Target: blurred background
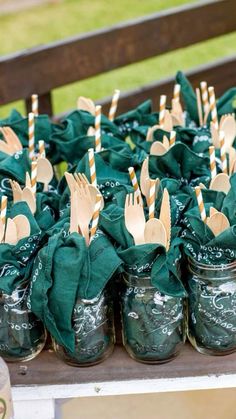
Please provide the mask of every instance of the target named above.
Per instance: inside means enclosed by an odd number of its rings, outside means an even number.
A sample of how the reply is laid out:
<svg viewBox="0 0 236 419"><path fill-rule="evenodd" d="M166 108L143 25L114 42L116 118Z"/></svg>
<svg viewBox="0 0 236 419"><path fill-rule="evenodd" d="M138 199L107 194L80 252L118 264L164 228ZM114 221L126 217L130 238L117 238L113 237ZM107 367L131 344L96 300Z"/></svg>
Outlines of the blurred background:
<svg viewBox="0 0 236 419"><path fill-rule="evenodd" d="M192 3L195 1L177 0L94 0L90 1L86 0L0 0L0 29L1 33L0 56L20 50L51 42L82 33L113 25L117 23L188 3ZM82 95L96 99L112 94L115 88L122 90L138 87L140 85L175 74L178 69L185 70L190 68L224 56L230 55L235 52L236 34L232 34L174 52L117 70L54 90L53 99L55 114L75 107L77 96ZM6 116L13 105L12 104L0 108L0 117ZM23 103L18 102L14 104L20 111L24 111ZM200 3L199 0L194 3Z"/></svg>
<svg viewBox="0 0 236 419"><path fill-rule="evenodd" d="M59 40L86 32L113 25L117 23L195 1L177 0L61 0L0 0L0 30L1 34L0 51L1 56L25 49ZM209 419L236 419L235 398L235 389L222 390L202 391L174 393L91 398L78 399L66 402L62 408L64 419L142 419L146 417L150 419L190 419L200 419L204 416ZM146 83L172 75L178 70L185 70L234 53L236 48L236 34L231 34L222 37L174 52L117 70L81 82L75 83L53 91L53 100L55 113L59 113L75 107L77 97L81 95L97 99L111 94L116 87L122 90L132 89ZM0 117L7 116L11 108L16 106L19 111L24 112L23 102L17 102L0 108ZM79 374L79 370L74 371Z"/></svg>

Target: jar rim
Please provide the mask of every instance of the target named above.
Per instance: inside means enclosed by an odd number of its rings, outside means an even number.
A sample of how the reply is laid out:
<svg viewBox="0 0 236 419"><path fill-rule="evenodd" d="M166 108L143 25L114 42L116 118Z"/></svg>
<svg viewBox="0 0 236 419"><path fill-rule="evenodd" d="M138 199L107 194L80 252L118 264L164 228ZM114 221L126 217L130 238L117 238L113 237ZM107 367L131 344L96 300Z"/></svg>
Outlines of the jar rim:
<svg viewBox="0 0 236 419"><path fill-rule="evenodd" d="M135 279L142 279L142 280L146 279L150 281L151 279L151 273L150 271L150 275L146 275L148 274L146 273L140 275L136 275L132 273L125 270L122 273L122 274L127 276L132 277Z"/></svg>
<svg viewBox="0 0 236 419"><path fill-rule="evenodd" d="M236 269L236 260L230 263L226 264L206 264L199 262L195 259L192 257L188 256L188 261L191 266L195 265L197 267L203 270L205 269L206 270L210 271L219 270L224 271L235 267Z"/></svg>

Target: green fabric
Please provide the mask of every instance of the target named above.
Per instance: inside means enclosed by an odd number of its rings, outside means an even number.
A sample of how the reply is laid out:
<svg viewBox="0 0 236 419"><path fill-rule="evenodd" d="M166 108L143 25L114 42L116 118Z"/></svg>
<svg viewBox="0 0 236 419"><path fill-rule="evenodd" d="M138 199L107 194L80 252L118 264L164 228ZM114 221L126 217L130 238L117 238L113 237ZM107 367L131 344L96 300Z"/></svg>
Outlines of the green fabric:
<svg viewBox="0 0 236 419"><path fill-rule="evenodd" d="M74 130L74 134L75 136L86 135L89 127L91 126L94 127L95 123L95 118L93 115L88 112L81 110L75 110L67 115L66 118L61 121L64 125L65 122L72 122ZM104 115L102 113L101 120L101 130L103 134L109 134L110 136L114 136L118 138L122 139L122 136L120 135L118 127L112 122Z"/></svg>
<svg viewBox="0 0 236 419"><path fill-rule="evenodd" d="M27 307L28 286L24 283L10 295L2 294L0 291L0 317L1 321L0 336L0 356L10 361L23 360L27 358L34 357L43 347L46 339L46 335L44 327L42 323Z"/></svg>
<svg viewBox="0 0 236 419"><path fill-rule="evenodd" d="M30 222L31 232L30 237L20 240L15 246L4 243L0 244L0 271L1 275L0 288L5 294L10 294L23 283L29 281L31 268L35 254L39 247L41 236L41 232L28 206L25 202L19 202L14 205L9 212L9 216L12 218L17 215L22 214L26 216Z"/></svg>
<svg viewBox="0 0 236 419"><path fill-rule="evenodd" d="M84 300L78 299L73 310L72 322L75 333L75 348L73 352L67 350L63 347L56 344L55 346L57 354L66 362L73 365L91 365L101 361L105 357L112 351L114 343L113 307L111 298L109 293L105 289L96 299L90 300Z"/></svg>
<svg viewBox="0 0 236 419"><path fill-rule="evenodd" d="M7 156L0 164L0 195L2 194L7 195L12 200L12 192L9 180L10 179L18 181L20 185L25 185L25 174L27 170L30 174L31 169L30 162L28 155L28 151L25 149L22 151L18 152L12 156Z"/></svg>
<svg viewBox="0 0 236 419"><path fill-rule="evenodd" d="M66 137L64 134L53 134L52 139L54 145L56 149L58 157L56 160L54 156L53 162L57 163L64 160L71 164L75 164L87 153L88 149L95 147L95 136L80 135L79 137L74 135L72 129L71 135ZM128 153L130 149L128 144L121 140L115 137L111 136L107 134L102 134L101 138L102 148L108 148L117 152L121 152L127 150Z"/></svg>
<svg viewBox="0 0 236 419"><path fill-rule="evenodd" d="M36 208L35 218L40 229L45 232L54 225L57 221L59 217L59 211L60 197L56 191L37 193L36 198L36 204L37 210Z"/></svg>
<svg viewBox="0 0 236 419"><path fill-rule="evenodd" d="M217 270L207 273L208 278L205 280L201 277L189 273L188 284L188 289L189 301L188 305L189 315L189 335L191 339L197 347L212 350L216 353L222 354L226 351L232 350L236 348L236 321L235 314L236 292L235 274L228 274L228 279L221 280ZM225 277L227 276L226 272Z"/></svg>
<svg viewBox="0 0 236 419"><path fill-rule="evenodd" d="M140 164L136 161L136 156L133 156L130 149L129 154L125 151L119 153L112 150L104 150L94 155L98 188L103 195L105 203L112 201L115 193L120 189L122 184L130 187L131 183L128 171L129 166L134 166L135 168L140 168ZM69 201L69 190L66 183L65 178L63 178L59 185L58 192L62 195L59 208L63 210ZM88 152L80 161L77 166L72 168L69 172L80 172L85 173L88 179L90 180L90 174L88 156Z"/></svg>
<svg viewBox="0 0 236 419"><path fill-rule="evenodd" d="M189 114L191 119L195 121L199 125L199 121L197 109L197 102L195 93L190 83L183 73L179 70L176 75L176 83L180 84L181 88L181 95L183 99L186 108Z"/></svg>
<svg viewBox="0 0 236 419"><path fill-rule="evenodd" d="M100 213L100 226L111 238L115 245L117 253L124 263L125 270L136 275L140 275L146 272L150 272L152 285L158 289L161 292L174 296L184 296L185 292L183 287L179 278L178 266L177 261L180 257L180 251L179 247L180 243L179 239L172 234L172 241L168 254L163 246L156 244L146 244L135 246L133 240L133 239L126 229L125 225L123 208L122 208L112 204Z"/></svg>
<svg viewBox="0 0 236 419"><path fill-rule="evenodd" d="M149 161L149 168L150 176L155 178L157 177L161 179L164 177L168 177L180 180L183 186L188 184L194 186L199 184L199 182L204 182L210 177L209 166L209 157L202 157L198 155L191 150L184 144L177 143L172 147L168 150L166 154L162 156L150 156Z"/></svg>
<svg viewBox="0 0 236 419"><path fill-rule="evenodd" d="M157 123L158 115L154 113L151 113L152 102L148 100L139 105L138 107L118 116L113 122L118 126L119 131L123 138L129 136L133 129L137 128L140 125L146 125L151 126Z"/></svg>
<svg viewBox="0 0 236 419"><path fill-rule="evenodd" d="M170 359L177 354L185 339L185 328L183 298L172 297L162 294L154 288L150 288L150 281L146 278L134 284L130 281L124 290L121 297L121 308L124 344L128 352L136 359L145 362L156 362Z"/></svg>
<svg viewBox="0 0 236 419"><path fill-rule="evenodd" d="M225 114L234 113L236 116L236 87L233 87L225 92L219 99L217 103L217 111L219 116L221 116Z"/></svg>
<svg viewBox="0 0 236 419"><path fill-rule="evenodd" d="M190 118L194 121L199 125L199 121L197 107L197 102L195 93L190 83L181 71L179 71L176 76L176 82L181 85L181 93L187 111L188 111ZM219 119L222 115L230 113L236 113L236 102L235 104L236 96L236 86L227 91L221 96L217 102L217 111ZM210 114L208 118L208 124L211 119ZM217 96L217 90L216 93Z"/></svg>
<svg viewBox="0 0 236 419"><path fill-rule="evenodd" d="M69 225L65 224L64 229L56 233L52 230L54 233L49 239L46 245L39 251L35 260L32 275L30 298L30 304L35 315L40 318L57 342L62 345L68 350L72 352L75 350L75 341L74 330L72 324L72 319L73 309L76 303L78 297L87 299L91 299L101 293L108 281L120 266L121 261L116 254L113 247L107 238L101 232L97 231L96 235L88 249L83 237L76 233L69 235L67 233Z"/></svg>
<svg viewBox="0 0 236 419"><path fill-rule="evenodd" d="M0 120L0 126L10 126L19 138L23 146L28 148L28 117L24 117L19 113L17 111L13 110L9 117L4 120ZM35 143L36 148L39 140L45 140L46 151L48 156L51 156L50 149L50 137L52 130L52 124L49 117L46 115L40 115L37 117L35 117Z"/></svg>
<svg viewBox="0 0 236 419"><path fill-rule="evenodd" d="M224 264L232 262L236 259L236 214L234 202L236 190L236 176L235 174L230 178L231 188L227 195L213 191L202 190L207 216L210 208L212 206L222 212L228 217L231 227L215 237L210 229L200 218L199 210L197 205L185 213L185 217L183 221L183 229L182 236L184 243L184 249L187 256L191 256L198 261L205 264Z"/></svg>

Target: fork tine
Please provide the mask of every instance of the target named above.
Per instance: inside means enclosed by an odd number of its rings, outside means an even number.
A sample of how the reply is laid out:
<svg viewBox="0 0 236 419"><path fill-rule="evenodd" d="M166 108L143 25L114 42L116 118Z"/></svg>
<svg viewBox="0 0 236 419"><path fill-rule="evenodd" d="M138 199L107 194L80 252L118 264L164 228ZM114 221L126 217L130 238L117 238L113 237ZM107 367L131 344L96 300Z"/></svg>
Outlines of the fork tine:
<svg viewBox="0 0 236 419"><path fill-rule="evenodd" d="M74 173L74 177L77 183L78 183L79 185L80 181L79 177L77 173Z"/></svg>
<svg viewBox="0 0 236 419"><path fill-rule="evenodd" d="M82 176L85 182L88 184L90 183L88 179L85 174L86 173L82 173Z"/></svg>

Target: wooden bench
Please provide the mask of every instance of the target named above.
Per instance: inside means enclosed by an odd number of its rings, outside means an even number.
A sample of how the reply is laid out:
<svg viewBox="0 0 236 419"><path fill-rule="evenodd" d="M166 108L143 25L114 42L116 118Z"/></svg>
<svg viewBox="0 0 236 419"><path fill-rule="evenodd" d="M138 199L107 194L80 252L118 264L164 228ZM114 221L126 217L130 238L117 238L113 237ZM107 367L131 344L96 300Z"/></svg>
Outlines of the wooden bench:
<svg viewBox="0 0 236 419"><path fill-rule="evenodd" d="M166 11L106 29L17 53L0 59L0 106L24 98L28 110L31 106L30 94L38 92L41 112L53 115L51 93L53 89L165 53L232 32L236 30L235 7L235 0L202 1L196 5L186 6ZM139 364L129 358L123 349L117 346L112 357L100 365L84 369L77 369L66 365L59 361L51 351L44 351L34 360L26 364L27 370L21 368L20 364L11 364L10 368L16 411L16 419L52 419L59 411L59 399L83 396L130 394L166 391L179 391L199 389L236 387L236 354L225 357L208 357L198 354L187 344L180 356L170 364L151 366ZM236 84L236 55L192 70L187 73L194 86L204 79L215 86L218 95ZM170 78L122 94L119 104L120 113L138 105L142 101L149 98L155 100L160 94L165 93L171 96L174 80ZM110 97L99 101L107 111L110 102Z"/></svg>

